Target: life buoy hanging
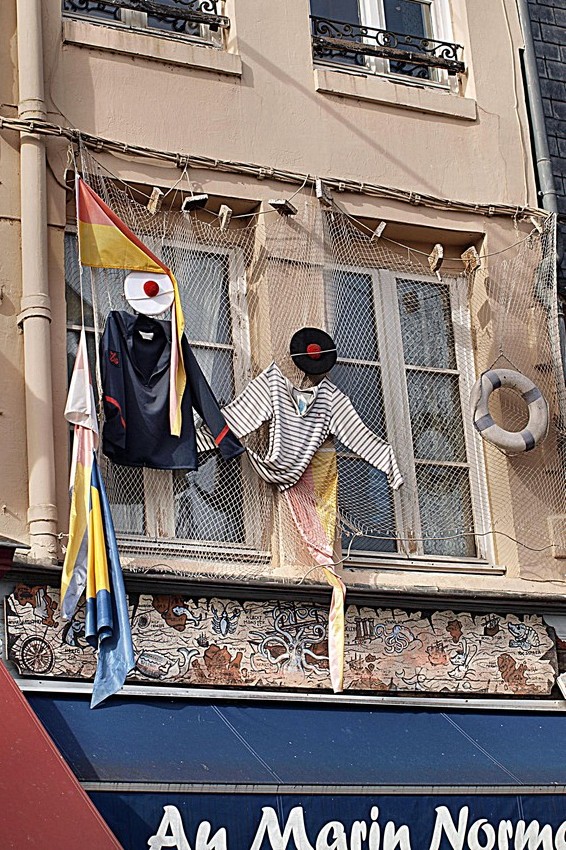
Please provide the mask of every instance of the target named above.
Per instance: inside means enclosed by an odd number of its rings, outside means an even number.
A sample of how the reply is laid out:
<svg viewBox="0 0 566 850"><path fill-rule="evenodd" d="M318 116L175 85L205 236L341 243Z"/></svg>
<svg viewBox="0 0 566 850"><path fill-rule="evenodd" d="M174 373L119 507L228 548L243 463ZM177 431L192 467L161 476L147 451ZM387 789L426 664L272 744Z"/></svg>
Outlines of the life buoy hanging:
<svg viewBox="0 0 566 850"><path fill-rule="evenodd" d="M470 400L474 426L485 440L491 443L507 455L514 455L532 450L544 440L548 432L549 418L547 402L538 388L531 380L519 372L505 369L490 369L482 374L472 389ZM526 426L520 431L513 432L505 430L496 424L489 411L488 403L493 390L506 386L520 394L528 407L529 418Z"/></svg>

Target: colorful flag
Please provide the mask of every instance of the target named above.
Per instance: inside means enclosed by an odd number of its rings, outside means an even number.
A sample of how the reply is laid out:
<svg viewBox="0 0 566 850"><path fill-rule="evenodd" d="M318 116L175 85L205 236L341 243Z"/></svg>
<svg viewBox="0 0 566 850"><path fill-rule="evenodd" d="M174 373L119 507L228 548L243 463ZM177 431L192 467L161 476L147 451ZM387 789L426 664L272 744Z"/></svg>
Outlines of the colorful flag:
<svg viewBox="0 0 566 850"><path fill-rule="evenodd" d="M65 409L65 418L74 425L74 435L70 481L71 501L69 528L69 538L63 568L61 588L61 614L64 619L71 619L80 598L86 586L88 534L88 521L90 506L90 485L94 452L98 444L98 426L94 396L88 363L86 336L83 328L81 333Z"/></svg>
<svg viewBox="0 0 566 850"><path fill-rule="evenodd" d="M86 589L86 615L85 632L87 641L99 649L91 708L121 688L129 671L134 667L133 651L125 591L110 509L102 480L98 468L95 451L98 441L98 428L93 391L88 364L86 336L82 329L65 411L66 419L74 424L73 459L71 473L71 507L69 527L69 539L64 561L61 586L61 615L63 619L71 620L82 594Z"/></svg>
<svg viewBox="0 0 566 850"><path fill-rule="evenodd" d="M333 569L334 544L336 531L337 505L337 466L335 449L328 444L316 452L311 462L297 483L284 492L294 522L316 564L320 565L326 580L333 588L329 614L328 639L329 668L333 691L338 692L343 690L345 634L345 615L344 611L346 590L345 585Z"/></svg>
<svg viewBox="0 0 566 850"><path fill-rule="evenodd" d="M171 326L172 332L169 405L171 434L179 436L181 432L181 403L186 384L186 378L181 343L184 327L184 320L177 282L171 270L143 244L94 191L77 175L76 191L80 262L85 266L167 274L173 284L174 300Z"/></svg>
<svg viewBox="0 0 566 850"><path fill-rule="evenodd" d="M89 539L86 604L85 638L91 646L99 649L91 702L92 709L105 699L120 690L135 664L129 619L128 605L110 509L102 478L94 455L91 482L91 499L88 530Z"/></svg>

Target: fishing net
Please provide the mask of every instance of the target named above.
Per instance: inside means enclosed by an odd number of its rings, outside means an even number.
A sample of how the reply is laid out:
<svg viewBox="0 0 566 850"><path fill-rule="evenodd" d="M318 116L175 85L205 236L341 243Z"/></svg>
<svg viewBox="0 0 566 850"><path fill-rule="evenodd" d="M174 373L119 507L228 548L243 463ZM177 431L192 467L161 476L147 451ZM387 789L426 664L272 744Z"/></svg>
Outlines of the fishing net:
<svg viewBox="0 0 566 850"><path fill-rule="evenodd" d="M332 486L297 489L294 503L260 478L247 456L226 463L217 452L202 453L198 472L170 472L119 466L100 456L124 565L133 570L241 577L305 575L318 561L299 517L319 512L318 526L329 540L326 556L368 567L379 563L495 564L548 576L556 569L553 546L565 511L562 455L566 408L561 377L553 369L558 357L553 219L506 253L482 260L480 268L465 275L461 261L446 263L438 275L431 275L425 254L402 247L335 208L324 209L307 189L293 196L298 215L286 216L274 211L233 218L224 228L219 217L172 208L166 197L161 210L151 213L143 196L119 182L86 153L82 161L83 177L138 237L173 270L179 284L188 340L221 405L225 405L274 360L295 387L307 388L317 381L297 369L289 353L290 337L302 326L327 329L337 344L338 360L329 377L352 401L363 422L393 449L405 481L398 491L391 490L386 475L336 441L322 448L332 455L338 474L338 504L333 503ZM550 432L542 447L510 458L483 440L470 423L469 394L479 373L502 364L530 377L546 397L550 410ZM129 310L123 291L125 271L83 269L81 284L75 236L69 234L66 266L69 322L69 356L72 361L83 313L88 330L92 364L99 377L96 350L109 310ZM492 414L503 427L515 430L525 425L526 403L510 389L492 394ZM268 450L267 423L243 441L261 456Z"/></svg>

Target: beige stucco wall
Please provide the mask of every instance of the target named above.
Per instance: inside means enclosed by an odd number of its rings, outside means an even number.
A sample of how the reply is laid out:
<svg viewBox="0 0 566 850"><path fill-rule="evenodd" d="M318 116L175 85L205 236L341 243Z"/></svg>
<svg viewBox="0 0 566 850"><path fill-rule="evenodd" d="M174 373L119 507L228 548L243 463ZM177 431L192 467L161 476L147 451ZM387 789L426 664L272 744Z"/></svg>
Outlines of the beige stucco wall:
<svg viewBox="0 0 566 850"><path fill-rule="evenodd" d="M313 71L308 20L309 0L261 4L253 0L226 3L232 24L224 51L61 17L59 0L44 0L43 9L46 96L49 121L127 143L239 161L316 175L356 180L475 203L537 205L517 51L522 43L513 0L452 0L453 39L463 45L467 72L457 93L321 68ZM1 417L0 533L26 541L27 471L24 440L25 418L22 339L16 324L21 292L20 279L18 137L12 130L0 132L0 282L5 288L0 310ZM53 424L56 459L59 526L65 532L67 521L68 432L62 416L66 389L64 255L66 143L48 138L49 282L52 301ZM406 236L431 245L443 231L456 256L461 246L485 237L488 251L498 251L518 239L512 220L437 210L343 192L339 201L349 212L403 226ZM535 589L534 584L521 581L516 552L510 547L504 551L514 577L438 575L396 572L356 575L356 580L397 585L464 586L477 589ZM193 187L218 196L260 202L292 192L281 183L215 171L192 169L190 175ZM14 117L17 98L15 1L0 4L0 114ZM168 188L181 177L178 168L133 159L100 155L112 172L124 179ZM560 580L563 562L547 557L539 574ZM537 592L558 586L536 584Z"/></svg>

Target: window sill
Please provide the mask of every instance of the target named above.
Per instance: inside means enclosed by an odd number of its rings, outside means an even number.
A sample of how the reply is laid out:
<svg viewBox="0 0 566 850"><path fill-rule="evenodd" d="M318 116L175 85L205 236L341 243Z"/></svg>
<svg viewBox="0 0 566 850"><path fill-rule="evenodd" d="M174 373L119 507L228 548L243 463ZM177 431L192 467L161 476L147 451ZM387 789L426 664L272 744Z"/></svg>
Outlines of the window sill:
<svg viewBox="0 0 566 850"><path fill-rule="evenodd" d="M231 76L242 76L242 63L239 55L228 53L207 43L199 44L158 34L153 31L143 32L86 21L63 18L63 42L115 53L140 57L144 59L198 69Z"/></svg>
<svg viewBox="0 0 566 850"><path fill-rule="evenodd" d="M314 68L316 90L322 93L357 99L420 112L444 115L448 117L472 121L476 120L476 104L475 100L430 87L418 87L413 84L406 84L372 75L320 68Z"/></svg>
<svg viewBox="0 0 566 850"><path fill-rule="evenodd" d="M353 553L344 566L349 570L380 570L429 572L502 575L506 574L506 567L478 559L458 559L445 556L417 556L406 558L394 554L380 553L373 553L365 555L364 553Z"/></svg>

